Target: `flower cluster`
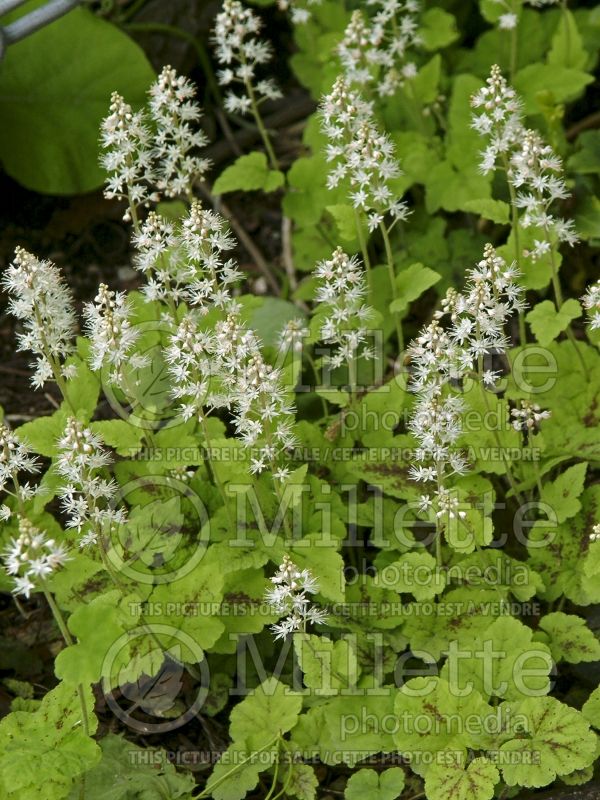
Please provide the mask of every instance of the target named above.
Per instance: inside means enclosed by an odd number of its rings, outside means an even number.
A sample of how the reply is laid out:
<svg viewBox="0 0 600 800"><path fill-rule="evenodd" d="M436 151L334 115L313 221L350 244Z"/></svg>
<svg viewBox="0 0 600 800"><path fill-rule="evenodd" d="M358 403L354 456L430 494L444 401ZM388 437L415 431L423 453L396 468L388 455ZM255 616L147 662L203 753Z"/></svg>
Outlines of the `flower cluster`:
<svg viewBox="0 0 600 800"><path fill-rule="evenodd" d="M534 228L540 231L539 238L534 238L532 249L524 251L524 255L535 260L550 252L555 243L566 243L572 246L579 240L572 221L551 214L551 208L555 201L567 199L570 195L564 179L562 161L536 131L526 129L522 119L521 101L502 75L498 66L494 65L485 86L471 98L471 103L478 113L474 115L472 126L482 135L488 137L489 143L482 155L481 170L486 173L501 167L506 171L507 179L516 192L515 204L518 209L524 209L519 221L523 228Z"/></svg>
<svg viewBox="0 0 600 800"><path fill-rule="evenodd" d="M600 278L594 285L590 286L585 294L581 299L584 309L588 312L589 322L591 329L594 330L600 329Z"/></svg>
<svg viewBox="0 0 600 800"><path fill-rule="evenodd" d="M109 109L110 113L102 122L101 133L102 146L106 150L101 159L102 166L109 174L104 194L107 199L115 199L127 201L128 207L123 219L130 219L133 210L142 205L146 205L159 199L159 195L152 190L155 179L153 168L152 147L152 137L143 111L133 111L132 107L117 92L113 92Z"/></svg>
<svg viewBox="0 0 600 800"><path fill-rule="evenodd" d="M527 400L520 400L520 408L515 408L511 410L511 417L513 418L512 425L515 430L525 432L530 432L537 428L542 420L550 418L551 414L550 410L542 410L540 406Z"/></svg>
<svg viewBox="0 0 600 800"><path fill-rule="evenodd" d="M100 284L97 295L93 303L87 303L84 307L84 316L86 320L86 332L91 342L90 363L92 370L99 370L106 366L110 366L110 380L120 386L123 379L123 368L127 363L136 369L147 364L144 358L131 353L139 337L139 332L130 322L131 310L130 303L124 293L112 291L104 284Z"/></svg>
<svg viewBox="0 0 600 800"><path fill-rule="evenodd" d="M533 260L550 251L554 239L572 246L578 241L573 222L556 216L551 213L552 204L557 200L563 200L570 196L564 179L561 160L549 145L545 144L537 132L528 129L524 134L519 148L513 152L510 162L509 179L517 190L516 206L524 210L520 220L524 228L536 228L542 231L540 239L535 239L532 251L527 253Z"/></svg>
<svg viewBox="0 0 600 800"><path fill-rule="evenodd" d="M483 258L475 269L469 270L467 283L463 294L450 289L431 323L423 330L408 350L411 359L413 390L419 395L408 428L419 442L414 456L417 464L412 466L410 473L413 480L437 483L436 512L442 507L442 490L445 478L466 472L468 463L456 445L462 432L461 413L464 409L464 399L452 388L473 374L485 385L494 386L499 376L495 370L485 368L485 358L505 352L508 342L504 333L504 326L511 314L523 309L522 291L515 281L518 271L512 266L508 266L491 245L486 245ZM430 494L422 496L422 509L434 504ZM450 324L442 326L444 320Z"/></svg>
<svg viewBox="0 0 600 800"><path fill-rule="evenodd" d="M485 86L472 96L471 103L476 112L473 116L472 126L480 135L488 138L488 144L483 152L480 167L484 175L500 167L508 168L508 162L513 151L518 145L523 133L522 104L515 91L507 82L498 66L493 65Z"/></svg>
<svg viewBox="0 0 600 800"><path fill-rule="evenodd" d="M219 84L229 88L224 100L225 109L232 113L246 114L257 110L258 105L268 99L272 100L281 97L281 93L273 80L269 78L257 80L257 67L267 64L272 59L272 49L270 44L258 37L261 27L260 18L250 9L245 7L237 0L224 0L222 10L216 17L213 39L215 46L216 57L223 68L218 73ZM243 90L240 95L233 89L237 85Z"/></svg>
<svg viewBox="0 0 600 800"><path fill-rule="evenodd" d="M39 465L37 460L31 453L28 447L20 441L14 433L4 424L0 422L0 490L15 496L19 503L34 495L34 490L27 484L21 485L18 481L18 473L23 472L33 474L39 471ZM9 506L2 504L0 508L0 520L6 520L12 515ZM7 484L11 484L11 488L7 489Z"/></svg>
<svg viewBox="0 0 600 800"><path fill-rule="evenodd" d="M338 48L346 79L351 83L362 85L375 83L380 96L392 95L401 86L417 74L416 64L407 58L410 50L422 44L416 16L421 8L416 0L368 0L368 5L376 7L376 14L370 19L360 10L356 10L353 14Z"/></svg>
<svg viewBox="0 0 600 800"><path fill-rule="evenodd" d="M116 92L111 96L110 113L103 121L101 131L102 144L105 151L100 162L110 175L105 190L105 197L127 201L128 207L123 219L133 219L137 226L137 208L159 201L161 193L170 198L190 194L194 180L202 177L210 165L209 161L196 155L194 151L206 145L206 136L195 127L201 116L200 106L193 100L195 88L189 80L176 74L173 68L166 66L150 88L148 108L136 111Z"/></svg>
<svg viewBox="0 0 600 800"><path fill-rule="evenodd" d="M286 353L291 349L294 353L301 353L303 349L304 340L308 337L310 332L303 319L299 318L294 318L287 322L279 334L279 351Z"/></svg>
<svg viewBox="0 0 600 800"><path fill-rule="evenodd" d="M136 250L133 261L135 267L146 276L146 282L142 289L148 300L159 300L176 304L183 302L196 306L205 314L212 306L223 307L229 300L229 287L238 281L241 276L233 261L223 259L223 254L234 247L234 242L226 226L226 221L218 214L204 209L199 201L195 199L186 218L179 225L167 220L154 212L150 212L134 239Z"/></svg>
<svg viewBox="0 0 600 800"><path fill-rule="evenodd" d="M56 466L59 473L68 482L59 490L63 509L68 517L67 526L75 529L80 533L87 528L80 541L80 546L83 547L97 541L100 535L106 535L114 525L125 522L124 510L111 508L111 501L116 497L117 487L115 483L102 477L98 472L112 463L110 456L103 446L101 438L79 421L72 417L67 420L65 431L58 442L58 455Z"/></svg>
<svg viewBox="0 0 600 800"><path fill-rule="evenodd" d="M328 175L327 185L331 190L345 180L349 182L349 195L354 207L367 214L369 229L374 231L383 221L388 212L395 221L406 219L409 213L406 203L398 200L390 182L402 174L394 153L394 145L386 134L380 131L375 121L372 104L368 102L340 76L336 81L330 94L325 96L321 105L322 127L329 141L326 151L327 161L335 165Z"/></svg>
<svg viewBox="0 0 600 800"><path fill-rule="evenodd" d="M271 578L274 588L268 591L265 598L267 603L272 606L275 612L287 615L280 622L271 626L276 639L285 638L288 634L298 631L305 632L308 624L325 624L327 619L325 611L313 605L309 596L315 594L319 591L319 587L314 577L308 569L299 570L288 555L284 555L283 561L275 575Z"/></svg>
<svg viewBox="0 0 600 800"><path fill-rule="evenodd" d="M2 555L8 575L14 576L14 584L13 593L22 595L29 599L31 591L36 588L36 581L42 581L57 569L65 564L69 559L67 551L63 544L57 543L37 528L26 518L19 517L19 537L12 539Z"/></svg>
<svg viewBox="0 0 600 800"><path fill-rule="evenodd" d="M330 258L316 265L315 275L319 281L315 299L320 304L319 311L323 316L320 332L323 342L336 346L335 352L327 357L326 361L334 368L355 361L359 355L368 358L372 357L371 349L364 347L368 332L367 323L374 311L362 301L366 293L364 272L357 258L348 256L339 246Z"/></svg>
<svg viewBox="0 0 600 800"><path fill-rule="evenodd" d="M210 166L210 161L193 154L197 149L205 147L208 141L204 132L194 128L201 116L200 107L194 99L196 88L187 78L178 75L172 67L166 65L150 89L149 111L156 128L154 137L152 154L155 166L154 171L157 188L168 197L177 197L191 193L194 180L202 178Z"/></svg>
<svg viewBox="0 0 600 800"><path fill-rule="evenodd" d="M305 3L300 0L277 0L277 5L280 11L289 11L292 23L297 24L305 24L310 18L310 6L320 5L321 0L305 0Z"/></svg>
<svg viewBox="0 0 600 800"><path fill-rule="evenodd" d="M34 355L32 383L37 389L52 377L69 376L70 371L62 366L62 362L73 350L73 342L76 329L76 319L72 295L56 266L49 261L41 261L21 247L17 247L14 260L3 275L2 286L10 295L9 312L23 322L24 332L18 334L18 351L31 350Z"/></svg>

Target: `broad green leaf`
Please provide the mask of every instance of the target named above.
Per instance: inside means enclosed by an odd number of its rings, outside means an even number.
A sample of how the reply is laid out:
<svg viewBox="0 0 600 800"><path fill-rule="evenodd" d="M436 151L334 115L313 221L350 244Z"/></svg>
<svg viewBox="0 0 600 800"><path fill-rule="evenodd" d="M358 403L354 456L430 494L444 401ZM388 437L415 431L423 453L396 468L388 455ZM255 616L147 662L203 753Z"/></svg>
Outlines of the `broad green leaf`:
<svg viewBox="0 0 600 800"><path fill-rule="evenodd" d="M292 690L284 684L272 677L265 681L233 708L230 717L230 736L235 741L243 740L253 736L260 737L264 743L279 733L285 733L293 728L296 723L302 707L302 696Z"/></svg>
<svg viewBox="0 0 600 800"><path fill-rule="evenodd" d="M600 687L597 687L590 695L582 708L582 712L585 717L596 729L600 729Z"/></svg>
<svg viewBox="0 0 600 800"><path fill-rule="evenodd" d="M346 639L334 640L298 632L294 637L294 646L304 677L304 683L312 692L316 696L329 696L337 694L342 690L347 690L356 686L360 670L351 640Z"/></svg>
<svg viewBox="0 0 600 800"><path fill-rule="evenodd" d="M422 15L419 28L419 34L425 49L431 51L446 47L457 39L459 35L456 26L456 20L454 16L441 8L437 7L427 9Z"/></svg>
<svg viewBox="0 0 600 800"><path fill-rule="evenodd" d="M539 627L549 635L549 644L553 657L557 662L562 660L572 663L595 661L600 660L600 642L590 629L586 626L585 620L577 616L558 612L554 612L544 616L540 621Z"/></svg>
<svg viewBox="0 0 600 800"><path fill-rule="evenodd" d="M564 472L554 481L543 485L541 497L542 501L549 504L553 510L559 523L576 515L582 506L579 498L583 490L587 467L587 463L580 463L571 467Z"/></svg>
<svg viewBox="0 0 600 800"><path fill-rule="evenodd" d="M7 715L0 723L0 788L3 799L12 800L65 800L73 786L79 787L82 774L97 764L102 753L96 742L85 734L82 725L82 713L77 684L62 683L45 695L40 704L34 711L16 711ZM89 685L84 687L84 698L87 708L89 732L93 735L97 726L97 720L93 713L94 697Z"/></svg>
<svg viewBox="0 0 600 800"><path fill-rule="evenodd" d="M558 337L560 333L567 329L573 319L581 317L583 312L577 300L570 298L564 302L559 311L551 300L546 300L539 303L525 316L537 340L543 346L547 346Z"/></svg>
<svg viewBox="0 0 600 800"><path fill-rule="evenodd" d="M547 786L559 775L567 775L590 765L595 757L596 747L596 738L584 716L579 712L552 697L530 697L516 703L508 704L513 720L520 718L526 720L525 730L501 746L499 751L507 756L501 762L504 781L510 786L518 785L530 788Z"/></svg>
<svg viewBox="0 0 600 800"><path fill-rule="evenodd" d="M549 674L552 668L552 660L549 649L544 643L532 641L533 631L515 618L508 616L499 616L485 631L475 652L468 645L461 642L460 633L450 647L448 659L440 674L459 692L476 689L484 698L493 696L517 700L534 693L539 694L550 690Z"/></svg>
<svg viewBox="0 0 600 800"><path fill-rule="evenodd" d="M567 161L569 169L581 174L600 174L600 131L594 130L592 131L585 131L579 135L576 141L577 150Z"/></svg>
<svg viewBox="0 0 600 800"><path fill-rule="evenodd" d="M354 773L347 782L344 794L345 800L396 800L401 794L405 784L405 774L403 770L397 767L388 769L380 773L372 769L361 769Z"/></svg>
<svg viewBox="0 0 600 800"><path fill-rule="evenodd" d="M550 92L554 103L570 102L580 96L586 86L593 81L593 76L580 70L551 64L533 63L520 70L515 76L513 83L515 88L524 101L524 110L526 114L539 114L541 110L538 94Z"/></svg>
<svg viewBox="0 0 600 800"><path fill-rule="evenodd" d="M265 192L271 192L281 187L284 182L284 175L278 170L273 170L269 167L266 155L259 151L240 156L233 164L225 169L213 185L213 193L217 195L240 190L246 191L261 190Z"/></svg>
<svg viewBox="0 0 600 800"><path fill-rule="evenodd" d="M84 193L101 185L106 176L99 165L99 129L102 118L107 115L111 92L118 91L135 107L144 103L146 91L155 76L141 48L121 30L86 8L76 8L66 15L10 47L5 56L0 73L0 112L5 122L0 129L0 156L7 172L27 187L43 193L60 194Z"/></svg>
<svg viewBox="0 0 600 800"><path fill-rule="evenodd" d="M390 305L389 309L391 313L397 313L404 316L408 309L411 302L419 297L428 289L437 283L441 278L440 274L419 263L415 263L398 273L396 277L396 281L397 298Z"/></svg>
<svg viewBox="0 0 600 800"><path fill-rule="evenodd" d="M146 751L142 748L132 749L131 743L122 737L108 732L99 742L102 752L102 760L86 774L85 800L145 800L163 800L168 797L172 800L179 798L188 798L195 785L194 778L190 772L176 770L170 762L167 751L161 753L154 749ZM74 789L68 800L78 800L78 790ZM156 759L161 755L160 762Z"/></svg>
<svg viewBox="0 0 600 800"><path fill-rule="evenodd" d="M470 212L477 214L486 219L499 224L508 224L510 221L510 205L505 202L488 198L476 199L467 201L464 206L464 210Z"/></svg>
<svg viewBox="0 0 600 800"><path fill-rule="evenodd" d="M484 758L475 758L467 765L451 751L439 753L439 758L433 763L426 776L425 785L427 800L491 800L494 794L494 789L499 780L499 773L496 766Z"/></svg>
<svg viewBox="0 0 600 800"><path fill-rule="evenodd" d="M431 600L444 590L446 582L444 573L440 573L436 566L436 559L427 552L409 552L379 571L376 577L376 585L402 593L410 593L419 601Z"/></svg>
<svg viewBox="0 0 600 800"><path fill-rule="evenodd" d="M583 70L587 64L588 58L575 18L569 9L563 8L561 12L558 26L552 40L552 45L547 57L548 65Z"/></svg>

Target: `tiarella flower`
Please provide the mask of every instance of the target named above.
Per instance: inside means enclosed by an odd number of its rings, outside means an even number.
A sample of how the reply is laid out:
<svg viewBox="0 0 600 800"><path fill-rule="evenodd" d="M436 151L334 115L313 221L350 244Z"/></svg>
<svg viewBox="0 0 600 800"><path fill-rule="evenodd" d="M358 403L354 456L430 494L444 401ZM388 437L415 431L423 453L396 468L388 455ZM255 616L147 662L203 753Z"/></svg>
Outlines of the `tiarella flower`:
<svg viewBox="0 0 600 800"><path fill-rule="evenodd" d="M470 100L477 113L474 117L472 125L481 135L489 138L489 143L482 156L481 169L485 173L501 168L506 171L506 177L516 196L514 202L516 207L522 210L518 221L522 227L538 229L541 234L534 239L533 248L524 251L523 255L535 261L550 252L554 243L574 244L579 240L572 221L563 219L552 214L553 203L570 197L564 178L561 160L536 131L526 129L522 121L521 102L515 92L504 79L498 66L494 65L486 85Z"/></svg>
<svg viewBox="0 0 600 800"><path fill-rule="evenodd" d="M303 3L302 0L277 0L277 5L280 11L289 11L290 13L291 21L295 24L304 24L311 18L310 8L311 6L320 5L321 0L305 0Z"/></svg>
<svg viewBox="0 0 600 800"><path fill-rule="evenodd" d="M67 551L63 544L58 544L37 528L25 518L19 516L19 537L11 539L2 556L7 573L14 577L14 584L13 593L22 595L29 599L30 593L41 582L69 560Z"/></svg>
<svg viewBox="0 0 600 800"><path fill-rule="evenodd" d="M32 496L33 492L27 484L21 485L18 480L19 473L24 472L31 474L39 472L39 463L26 445L22 443L14 433L4 424L0 422L0 492L5 490L16 497L18 502L22 502ZM5 505L0 505L0 519L5 521L11 517L11 509Z"/></svg>
<svg viewBox="0 0 600 800"><path fill-rule="evenodd" d="M592 532L590 535L590 542L593 542L600 541L600 524L595 524L593 527Z"/></svg>
<svg viewBox="0 0 600 800"><path fill-rule="evenodd" d="M224 254L236 244L227 229L226 221L219 214L203 209L201 203L196 200L192 204L188 215L182 222L175 224L151 211L134 240L136 252L133 260L134 266L146 276L146 283L142 290L148 299L177 304L185 302L198 307L205 314L212 306L223 307L230 301L229 290L240 279L241 274L232 260L224 260Z"/></svg>
<svg viewBox="0 0 600 800"><path fill-rule="evenodd" d="M410 475L414 480L436 485L436 496L422 495L421 508L432 506L438 517L456 518L449 514L455 511L447 497L446 479L467 472L468 464L458 445L462 430L462 413L465 407L463 400L454 387L464 379L476 373L485 384L493 386L497 372L483 369L485 358L504 353L509 345L503 330L510 315L523 309L522 291L515 281L518 276L514 267L508 266L491 245L486 245L483 259L470 271L464 293L450 289L431 322L409 347L412 373L412 388L417 394L417 399L408 427L418 442Z"/></svg>
<svg viewBox="0 0 600 800"><path fill-rule="evenodd" d="M600 278L595 284L589 287L586 293L581 299L582 304L584 308L588 313L589 323L592 330L600 329Z"/></svg>
<svg viewBox="0 0 600 800"><path fill-rule="evenodd" d="M550 237L573 246L578 240L572 220L565 220L552 214L551 209L554 202L568 198L570 194L565 183L561 159L557 156L549 145L545 144L538 133L527 129L522 137L519 148L513 152L510 162L509 179L517 191L516 206L524 211L519 220L524 228L532 227L540 229L544 234L544 241L538 241L536 248L526 254L534 260L547 252Z"/></svg>
<svg viewBox="0 0 600 800"><path fill-rule="evenodd" d="M114 526L125 521L124 510L110 508L117 491L117 486L112 480L107 480L98 473L111 463L111 457L104 448L102 439L89 428L74 418L68 418L64 433L58 442L59 454L56 463L57 472L68 481L60 490L62 506L67 516L67 526L84 533L80 541L82 547L97 541L100 535L107 535Z"/></svg>
<svg viewBox="0 0 600 800"><path fill-rule="evenodd" d="M304 321L300 318L296 318L288 321L282 330L279 335L279 349L283 352L287 352L291 349L297 353L302 352L304 341L309 335L309 330Z"/></svg>
<svg viewBox="0 0 600 800"><path fill-rule="evenodd" d="M390 182L402 174L394 153L394 146L389 137L378 129L374 118L372 105L364 100L359 93L352 89L343 77L338 77L330 94L325 96L321 104L322 127L329 141L326 151L327 161L334 165L328 176L327 185L331 189L347 179L349 186L349 198L355 208L366 213L370 230L379 226L385 215L390 214L394 220L405 220L410 212L406 203L399 201Z"/></svg>
<svg viewBox="0 0 600 800"><path fill-rule="evenodd" d="M544 419L549 419L552 413L548 410L541 410L539 405L526 400L520 400L520 408L515 408L511 410L511 416L513 420L512 424L514 429L518 431L528 432L539 427L539 423Z"/></svg>
<svg viewBox="0 0 600 800"><path fill-rule="evenodd" d="M168 370L173 382L172 397L182 402L178 411L185 421L195 416L199 421L203 419L205 406L209 407L214 404L214 398L209 395L210 377L213 370L213 339L210 331L200 331L195 317L189 314L182 320L164 352Z"/></svg>
<svg viewBox="0 0 600 800"><path fill-rule="evenodd" d="M284 555L283 561L275 575L270 580L275 586L266 593L265 599L275 612L286 616L278 623L271 626L275 639L284 638L290 633L301 631L305 632L308 624L325 624L327 619L325 611L313 605L309 595L315 595L319 591L319 587L315 579L308 569L299 570L288 555Z"/></svg>
<svg viewBox="0 0 600 800"><path fill-rule="evenodd" d="M316 266L315 275L319 281L315 299L320 304L318 312L323 318L320 334L326 344L334 345L334 351L324 359L334 368L353 362L360 356L367 358L372 357L372 351L364 345L367 339L368 331L367 322L374 312L363 300L367 292L363 270L357 258L348 256L341 248L337 248L330 259L321 262Z"/></svg>
<svg viewBox="0 0 600 800"><path fill-rule="evenodd" d="M22 321L24 332L17 334L19 351L31 350L34 355L32 383L38 389L48 380L65 372L61 362L73 351L76 320L72 294L65 284L57 267L49 261L40 260L22 248L17 247L13 263L6 270L2 280L2 286L10 295L9 312Z"/></svg>
<svg viewBox="0 0 600 800"><path fill-rule="evenodd" d="M362 85L374 83L380 96L392 95L401 86L417 74L416 65L408 59L410 51L421 44L416 15L421 7L416 0L368 0L368 5L375 7L376 12L372 19L359 10L354 12L338 50L344 68L345 78L351 83Z"/></svg>
<svg viewBox="0 0 600 800"><path fill-rule="evenodd" d="M211 164L208 160L195 154L198 149L206 146L208 140L204 133L195 126L201 116L200 106L194 99L196 93L194 85L186 78L177 74L171 66L165 66L150 90L149 110L156 127L152 151L155 166L154 171L157 188L168 197L175 197L190 194L195 180L201 180Z"/></svg>
<svg viewBox="0 0 600 800"><path fill-rule="evenodd" d="M517 27L518 22L518 18L516 14L512 12L508 12L501 15L498 20L498 25L501 30L512 30Z"/></svg>
<svg viewBox="0 0 600 800"><path fill-rule="evenodd" d="M131 306L124 293L111 291L105 284L100 284L98 293L93 303L87 303L84 308L84 316L86 320L86 331L91 343L90 363L92 370L101 370L105 365L111 368L110 379L119 385L122 381L124 364L128 364L134 368L139 368L147 363L143 357L131 353L139 336L139 331L130 324Z"/></svg>
<svg viewBox="0 0 600 800"><path fill-rule="evenodd" d="M116 91L111 95L110 113L102 122L102 145L106 151L101 160L102 166L110 175L104 193L105 197L109 199L114 198L127 201L128 207L123 219L129 220L137 207L158 200L158 195L151 190L155 180L153 167L151 135L143 111L134 111Z"/></svg>
<svg viewBox="0 0 600 800"><path fill-rule="evenodd" d="M472 96L471 104L476 111L473 117L472 126L479 134L488 138L489 143L482 155L481 169L484 174L503 166L507 168L509 159L514 149L519 143L524 132L522 117L522 104L515 91L506 81L497 65L493 65L485 86Z"/></svg>
<svg viewBox="0 0 600 800"><path fill-rule="evenodd" d="M274 100L282 96L273 79L258 79L257 68L268 63L272 57L272 49L270 44L258 38L262 23L256 14L237 0L224 0L221 12L217 15L213 38L217 59L223 68L218 72L218 80L221 85L228 87L224 102L225 108L228 112L245 114L253 112L253 107L268 99ZM236 87L241 89L241 93L236 92Z"/></svg>

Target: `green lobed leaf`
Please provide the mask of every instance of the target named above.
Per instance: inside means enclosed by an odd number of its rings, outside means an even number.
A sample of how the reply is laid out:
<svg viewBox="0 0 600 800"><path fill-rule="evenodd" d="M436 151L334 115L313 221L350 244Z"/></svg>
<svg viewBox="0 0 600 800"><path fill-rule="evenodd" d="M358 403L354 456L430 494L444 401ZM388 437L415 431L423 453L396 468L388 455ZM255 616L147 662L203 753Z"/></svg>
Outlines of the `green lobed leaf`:
<svg viewBox="0 0 600 800"><path fill-rule="evenodd" d="M240 156L234 163L223 171L213 185L213 192L217 195L239 190L248 191L261 190L265 192L272 192L284 185L284 176L282 172L270 168L265 154L259 151Z"/></svg>

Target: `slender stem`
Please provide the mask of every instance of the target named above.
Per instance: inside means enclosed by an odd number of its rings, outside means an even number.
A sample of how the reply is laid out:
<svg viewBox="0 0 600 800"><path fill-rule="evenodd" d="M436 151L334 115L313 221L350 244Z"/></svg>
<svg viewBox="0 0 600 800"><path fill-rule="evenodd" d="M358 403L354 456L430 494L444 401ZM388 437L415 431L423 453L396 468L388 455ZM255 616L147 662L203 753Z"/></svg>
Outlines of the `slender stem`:
<svg viewBox="0 0 600 800"><path fill-rule="evenodd" d="M252 113L267 153L272 170L280 170L279 163L276 156L268 133L261 116L253 87L250 81L246 79L244 83L251 102Z"/></svg>
<svg viewBox="0 0 600 800"><path fill-rule="evenodd" d="M206 449L208 454L207 459L207 465L209 473L212 477L220 493L227 516L230 527L234 528L234 523L231 514L231 510L228 503L225 488L220 478L211 461L212 448L211 441L205 417L202 416L201 421L201 425L206 445Z"/></svg>
<svg viewBox="0 0 600 800"><path fill-rule="evenodd" d="M367 242L364 235L364 232L360 216L358 209L354 208L356 229L366 273L368 289L370 295L372 292L372 283L370 259L369 259Z"/></svg>
<svg viewBox="0 0 600 800"><path fill-rule="evenodd" d="M281 735L279 732L277 735L260 749L251 753L247 758L243 758L229 770L214 782L206 787L200 794L196 796L196 800L210 795L216 787L247 763L252 761L254 757L258 755L271 747L280 739Z"/></svg>
<svg viewBox="0 0 600 800"><path fill-rule="evenodd" d="M382 221L379 225L383 239L386 253L386 257L393 300L397 299L396 277L395 272L391 244L385 224ZM398 343L398 353L404 352L404 342L401 322L395 313L394 318Z"/></svg>
<svg viewBox="0 0 600 800"><path fill-rule="evenodd" d="M503 158L511 204L511 227L513 235L515 248L515 262L518 270L521 270L520 264L521 258L520 233L518 210L516 203L517 198L515 188L509 176L509 166L506 154L504 154ZM527 340L526 337L526 330L524 314L524 310L519 310L518 315L519 334L520 344L525 345Z"/></svg>
<svg viewBox="0 0 600 800"><path fill-rule="evenodd" d="M69 631L65 620L48 587L44 578L40 576L39 580L43 593L64 640L67 646L72 646L74 641ZM77 688L82 716L82 727L86 736L90 736L87 705L83 685L79 684Z"/></svg>

